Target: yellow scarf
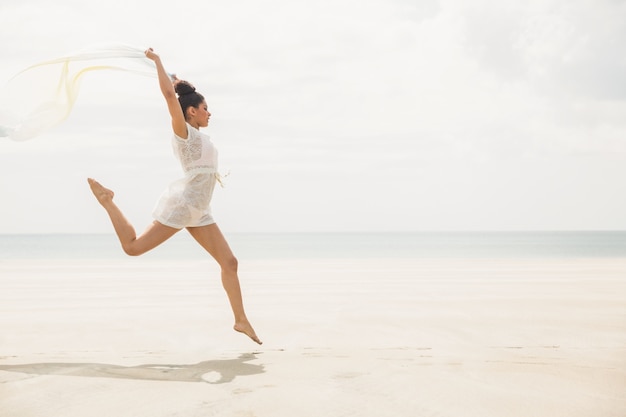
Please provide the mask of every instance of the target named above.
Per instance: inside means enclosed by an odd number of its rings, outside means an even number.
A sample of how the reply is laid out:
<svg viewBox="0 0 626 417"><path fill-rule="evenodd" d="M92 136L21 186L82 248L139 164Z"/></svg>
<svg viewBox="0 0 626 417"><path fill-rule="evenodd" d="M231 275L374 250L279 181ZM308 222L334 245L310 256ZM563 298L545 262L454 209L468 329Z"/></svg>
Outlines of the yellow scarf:
<svg viewBox="0 0 626 417"><path fill-rule="evenodd" d="M131 72L145 76L156 77L155 64L145 56L143 49L117 44L93 46L73 54L39 63L25 68L9 80L0 94L0 137L7 137L14 140L27 140L39 135L61 123L68 117L78 96L81 77L87 72L99 70L118 70Z"/></svg>

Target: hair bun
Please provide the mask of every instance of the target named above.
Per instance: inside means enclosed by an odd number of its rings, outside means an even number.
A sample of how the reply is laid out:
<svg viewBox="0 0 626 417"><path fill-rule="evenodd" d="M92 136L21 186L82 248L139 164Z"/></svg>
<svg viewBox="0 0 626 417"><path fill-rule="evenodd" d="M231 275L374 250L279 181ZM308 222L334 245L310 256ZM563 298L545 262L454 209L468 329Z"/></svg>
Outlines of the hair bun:
<svg viewBox="0 0 626 417"><path fill-rule="evenodd" d="M195 87L190 83L186 81L182 80L180 80L175 83L174 88L176 93L180 96L193 93L196 91Z"/></svg>

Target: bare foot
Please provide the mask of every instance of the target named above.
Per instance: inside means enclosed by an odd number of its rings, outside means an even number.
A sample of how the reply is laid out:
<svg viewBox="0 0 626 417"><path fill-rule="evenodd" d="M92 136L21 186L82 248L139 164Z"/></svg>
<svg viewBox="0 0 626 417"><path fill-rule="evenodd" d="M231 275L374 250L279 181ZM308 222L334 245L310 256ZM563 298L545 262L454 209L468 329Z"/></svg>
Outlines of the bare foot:
<svg viewBox="0 0 626 417"><path fill-rule="evenodd" d="M251 338L254 341L260 345L262 344L262 342L257 336L254 330L249 322L245 321L246 322L239 322L234 324L233 329L244 334Z"/></svg>
<svg viewBox="0 0 626 417"><path fill-rule="evenodd" d="M103 205L111 201L114 196L114 192L104 187L99 183L95 180L91 178L88 178L88 182L92 191L94 195L97 199L100 204Z"/></svg>

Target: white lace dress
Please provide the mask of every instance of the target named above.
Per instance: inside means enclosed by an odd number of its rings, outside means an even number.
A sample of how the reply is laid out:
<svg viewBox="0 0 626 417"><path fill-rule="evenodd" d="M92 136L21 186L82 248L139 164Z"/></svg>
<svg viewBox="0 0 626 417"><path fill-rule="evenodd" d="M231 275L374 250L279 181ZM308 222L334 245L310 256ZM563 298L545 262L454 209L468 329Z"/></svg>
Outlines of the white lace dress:
<svg viewBox="0 0 626 417"><path fill-rule="evenodd" d="M184 177L172 183L160 198L153 212L154 219L165 225L176 228L204 226L215 222L211 214L210 203L215 185L219 178L218 170L218 155L217 150L210 140L209 136L187 124L188 138L184 139L174 135L172 141L174 153L179 161L185 174Z"/></svg>

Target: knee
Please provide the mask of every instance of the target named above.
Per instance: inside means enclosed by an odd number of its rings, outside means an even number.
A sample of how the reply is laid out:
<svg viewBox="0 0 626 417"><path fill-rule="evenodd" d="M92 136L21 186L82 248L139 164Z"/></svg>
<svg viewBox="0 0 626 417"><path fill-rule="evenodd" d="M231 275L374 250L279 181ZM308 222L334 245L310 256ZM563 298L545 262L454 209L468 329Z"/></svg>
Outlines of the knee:
<svg viewBox="0 0 626 417"><path fill-rule="evenodd" d="M145 252L141 250L134 245L123 245L122 247L125 254L129 256L135 257L140 255L144 253Z"/></svg>
<svg viewBox="0 0 626 417"><path fill-rule="evenodd" d="M236 273L238 269L238 259L234 256L229 256L229 257L223 260L220 265L223 271L228 272L232 272Z"/></svg>

